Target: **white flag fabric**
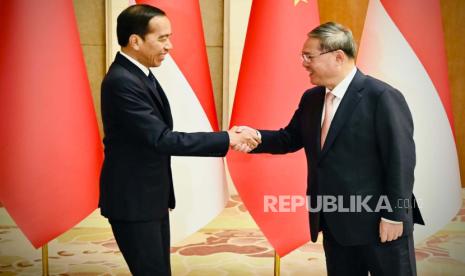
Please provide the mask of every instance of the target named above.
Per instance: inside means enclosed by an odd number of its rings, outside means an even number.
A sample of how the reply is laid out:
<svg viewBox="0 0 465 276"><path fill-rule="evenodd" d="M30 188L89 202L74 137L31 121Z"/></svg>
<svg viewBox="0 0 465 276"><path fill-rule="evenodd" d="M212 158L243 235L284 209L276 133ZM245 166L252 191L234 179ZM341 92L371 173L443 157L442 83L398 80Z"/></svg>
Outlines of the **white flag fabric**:
<svg viewBox="0 0 465 276"><path fill-rule="evenodd" d="M370 0L356 64L365 73L387 82L402 92L411 110L414 122L414 139L416 144L417 162L415 173L414 193L416 197L426 225L415 225L414 237L416 242L420 242L440 229L456 215L461 205L461 188L458 161L454 137L449 88L447 82L447 71L442 30L439 0L389 1ZM426 12L427 16L419 15Z"/></svg>
<svg viewBox="0 0 465 276"><path fill-rule="evenodd" d="M176 200L176 207L171 213L171 239L173 243L181 240L199 229L210 221L222 211L229 197L225 178L223 158L201 157L173 157L171 162ZM196 95L179 68L170 56L166 56L162 66L152 70L166 93L169 101L173 117L175 131L191 132L202 131L214 131Z"/></svg>

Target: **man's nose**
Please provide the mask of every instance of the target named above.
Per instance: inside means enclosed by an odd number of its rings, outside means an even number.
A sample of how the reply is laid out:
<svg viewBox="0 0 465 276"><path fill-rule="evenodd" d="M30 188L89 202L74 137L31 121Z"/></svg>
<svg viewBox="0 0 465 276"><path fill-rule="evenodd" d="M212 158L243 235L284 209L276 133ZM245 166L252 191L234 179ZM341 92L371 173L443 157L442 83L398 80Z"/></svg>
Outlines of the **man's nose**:
<svg viewBox="0 0 465 276"><path fill-rule="evenodd" d="M166 50L170 50L173 49L173 44L172 44L170 39L168 39L166 44L165 47Z"/></svg>

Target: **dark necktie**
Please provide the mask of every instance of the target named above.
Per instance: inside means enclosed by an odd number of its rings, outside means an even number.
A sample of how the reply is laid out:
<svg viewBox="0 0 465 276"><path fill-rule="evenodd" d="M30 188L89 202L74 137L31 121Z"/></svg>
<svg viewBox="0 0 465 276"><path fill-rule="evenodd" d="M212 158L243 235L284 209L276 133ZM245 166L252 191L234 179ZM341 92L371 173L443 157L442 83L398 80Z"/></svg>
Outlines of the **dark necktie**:
<svg viewBox="0 0 465 276"><path fill-rule="evenodd" d="M157 87L157 81L151 70L149 70L148 78L149 78L155 87Z"/></svg>
<svg viewBox="0 0 465 276"><path fill-rule="evenodd" d="M149 73L148 77L153 85L154 85L156 91L159 95L163 105L163 107L165 107L169 105L168 100L163 90L156 79L151 70L149 70Z"/></svg>

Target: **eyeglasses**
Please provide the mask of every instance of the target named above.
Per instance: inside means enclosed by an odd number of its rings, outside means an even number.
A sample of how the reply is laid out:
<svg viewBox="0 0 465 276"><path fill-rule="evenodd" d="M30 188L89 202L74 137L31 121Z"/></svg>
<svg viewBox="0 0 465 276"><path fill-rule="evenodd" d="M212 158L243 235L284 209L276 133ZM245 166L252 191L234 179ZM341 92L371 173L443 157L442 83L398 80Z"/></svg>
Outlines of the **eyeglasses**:
<svg viewBox="0 0 465 276"><path fill-rule="evenodd" d="M320 54L313 55L305 53L302 53L301 57L303 62L308 62L306 63L313 62L314 59L322 55L333 52L338 50L340 49L333 49L335 50L331 50L319 53Z"/></svg>

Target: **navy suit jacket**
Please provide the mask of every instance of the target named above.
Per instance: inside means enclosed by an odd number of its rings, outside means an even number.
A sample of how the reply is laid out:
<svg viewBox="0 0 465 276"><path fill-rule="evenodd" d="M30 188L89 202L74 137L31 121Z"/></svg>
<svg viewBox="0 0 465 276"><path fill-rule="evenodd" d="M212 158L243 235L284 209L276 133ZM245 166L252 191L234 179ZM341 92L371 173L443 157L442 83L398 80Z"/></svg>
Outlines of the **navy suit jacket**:
<svg viewBox="0 0 465 276"><path fill-rule="evenodd" d="M126 58L118 53L102 83L101 90L101 107L104 132L105 157L101 173L100 186L100 199L99 204L102 215L114 220L135 221L144 221L162 218L167 214L167 209L175 207L175 200L170 161L172 156L204 156L221 157L227 153L229 146L229 138L227 132L213 132L185 133L173 131L173 123L169 103L158 82L154 85L140 69Z"/></svg>
<svg viewBox="0 0 465 276"><path fill-rule="evenodd" d="M317 209L317 197L322 195L341 196L345 207L350 207L350 197L358 197L373 196L368 202L369 209L375 210L381 196L389 200L392 212L382 208L379 212L369 212L362 208L360 212L310 212L310 227L312 241L316 241L320 227L320 219L323 214L328 229L339 243L345 245L357 245L379 241L379 223L381 217L392 220L404 222L404 235L412 234L414 222L424 223L419 210L413 202L414 169L416 160L412 117L403 95L396 89L381 81L357 71L342 100L333 119L323 148L320 147L321 121L326 87L315 87L306 91L302 97L299 105L289 124L284 128L277 131L261 130L262 144L253 152L260 153L265 152L279 154L297 151L303 147L307 158L308 170L307 193L310 197L311 206ZM386 208L385 201L380 203Z"/></svg>

